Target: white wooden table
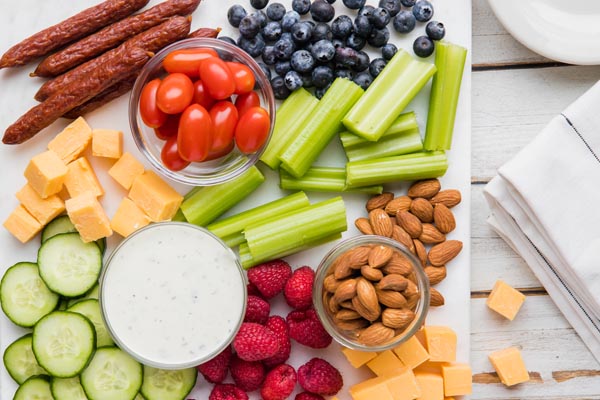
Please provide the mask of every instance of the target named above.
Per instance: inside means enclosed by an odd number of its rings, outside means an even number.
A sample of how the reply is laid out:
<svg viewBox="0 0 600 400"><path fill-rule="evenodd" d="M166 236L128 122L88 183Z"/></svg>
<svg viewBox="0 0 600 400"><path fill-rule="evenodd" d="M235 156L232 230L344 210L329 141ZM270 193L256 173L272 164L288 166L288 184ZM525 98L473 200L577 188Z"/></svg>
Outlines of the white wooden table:
<svg viewBox="0 0 600 400"><path fill-rule="evenodd" d="M485 222L489 211L482 194L484 186L496 173L497 168L512 157L540 131L549 120L600 79L600 66L594 67L569 66L551 61L528 50L509 35L494 16L486 0L473 0L472 151L472 261L471 284L471 358L474 376L474 399L600 399L600 366L554 304L522 259L511 250ZM520 348L532 379L529 383L507 389L502 385L487 358L491 351L513 345ZM488 310L485 301L496 279L502 279L523 292L528 297L515 321L510 322Z"/></svg>

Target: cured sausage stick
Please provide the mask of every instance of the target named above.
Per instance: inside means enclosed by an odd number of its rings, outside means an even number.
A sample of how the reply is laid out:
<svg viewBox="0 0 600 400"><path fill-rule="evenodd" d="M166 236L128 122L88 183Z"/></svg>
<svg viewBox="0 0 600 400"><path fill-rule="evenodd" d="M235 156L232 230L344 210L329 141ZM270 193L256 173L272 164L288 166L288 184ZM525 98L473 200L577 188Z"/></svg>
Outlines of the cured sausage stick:
<svg viewBox="0 0 600 400"><path fill-rule="evenodd" d="M192 13L199 5L201 0L167 0L139 14L130 16L104 28L97 32L76 42L48 57L39 64L32 76L54 77L87 61L102 53L115 47L131 37L138 34L163 22L169 18L176 15L186 16Z"/></svg>
<svg viewBox="0 0 600 400"><path fill-rule="evenodd" d="M33 137L43 129L50 125L68 111L90 99L139 69L149 60L150 54L141 48L129 47L119 48L119 56L103 63L99 63L93 71L86 75L80 76L78 80L73 82L62 90L31 109L5 130L2 141L6 144L20 144Z"/></svg>
<svg viewBox="0 0 600 400"><path fill-rule="evenodd" d="M43 84L34 97L39 101L43 101L61 90L72 82L77 80L86 75L95 69L98 63L103 63L110 59L115 57L117 50L124 46L134 47L138 47L150 52L156 52L162 48L178 40L185 38L190 30L191 22L189 17L176 16L169 19L161 24L139 34L123 43L118 47L107 52Z"/></svg>
<svg viewBox="0 0 600 400"><path fill-rule="evenodd" d="M223 30L219 27L217 28L200 28L190 33L187 37L188 38L217 38L218 34Z"/></svg>
<svg viewBox="0 0 600 400"><path fill-rule="evenodd" d="M112 23L120 20L145 6L149 0L107 0L97 5L89 8L57 24L38 32L12 47L0 58L0 68L13 67L23 65L36 58L47 54L54 50L94 32Z"/></svg>

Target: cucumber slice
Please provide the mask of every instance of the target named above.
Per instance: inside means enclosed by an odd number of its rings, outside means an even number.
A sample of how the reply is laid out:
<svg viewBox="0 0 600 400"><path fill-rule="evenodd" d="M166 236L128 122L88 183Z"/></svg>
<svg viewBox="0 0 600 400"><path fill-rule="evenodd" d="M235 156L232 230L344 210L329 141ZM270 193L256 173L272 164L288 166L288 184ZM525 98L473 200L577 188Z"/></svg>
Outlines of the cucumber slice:
<svg viewBox="0 0 600 400"><path fill-rule="evenodd" d="M47 371L40 366L35 358L32 348L32 334L29 333L16 340L6 348L3 357L3 361L6 369L9 374L18 384L23 384L29 377L43 374L47 374Z"/></svg>
<svg viewBox="0 0 600 400"><path fill-rule="evenodd" d="M102 238L95 241L95 242L98 246L100 250L102 255L104 255L106 248L107 244L106 242L106 238Z"/></svg>
<svg viewBox="0 0 600 400"><path fill-rule="evenodd" d="M65 311L69 306L70 301L71 303L71 299L65 298L61 298L56 308L57 311Z"/></svg>
<svg viewBox="0 0 600 400"><path fill-rule="evenodd" d="M51 388L51 392L55 400L88 400L88 399L81 385L79 376L69 378L52 378L50 386Z"/></svg>
<svg viewBox="0 0 600 400"><path fill-rule="evenodd" d="M81 375L81 382L86 394L90 400L132 400L137 396L142 384L142 366L127 354L121 350L115 347L104 347L97 350L91 362Z"/></svg>
<svg viewBox="0 0 600 400"><path fill-rule="evenodd" d="M42 244L38 253L38 263L41 277L51 290L64 296L69 297L82 296L96 284L102 265L102 256L96 242L84 243L78 233L64 233L52 237Z"/></svg>
<svg viewBox="0 0 600 400"><path fill-rule="evenodd" d="M147 400L139 393L138 393L135 398L134 400Z"/></svg>
<svg viewBox="0 0 600 400"><path fill-rule="evenodd" d="M50 313L56 308L59 301L59 296L51 291L44 282L39 273L39 269L37 264L28 262L22 262L14 265L6 271L0 283L0 302L2 309L11 321L20 326L26 327L30 327L34 325L44 316Z"/></svg>
<svg viewBox="0 0 600 400"><path fill-rule="evenodd" d="M96 347L114 346L114 342L109 334L102 318L100 306L98 300L94 299L86 299L78 302L69 308L68 311L78 313L88 318L94 326L96 331Z"/></svg>
<svg viewBox="0 0 600 400"><path fill-rule="evenodd" d="M96 299L96 301L99 297L99 285L97 282L84 296L75 298L72 298L68 300L67 307L68 308L79 302L84 301L90 299Z"/></svg>
<svg viewBox="0 0 600 400"><path fill-rule="evenodd" d="M52 237L59 234L66 233L72 233L77 231L74 225L70 220L69 215L63 215L57 217L49 222L43 230L41 236L41 242L43 243Z"/></svg>
<svg viewBox="0 0 600 400"><path fill-rule="evenodd" d="M147 366L143 366L143 383L141 388L141 392L145 399L150 400L185 400L187 395L189 394L195 385L198 373L197 368L190 368L179 370L167 370L159 369Z"/></svg>
<svg viewBox="0 0 600 400"><path fill-rule="evenodd" d="M19 387L14 396L13 400L54 400L50 388L49 377L44 375L38 375L28 379Z"/></svg>
<svg viewBox="0 0 600 400"><path fill-rule="evenodd" d="M67 311L55 311L40 320L33 329L33 337L32 348L38 363L54 377L68 378L78 375L86 366L92 357L95 347L96 340L94 326L87 318L79 314Z"/></svg>

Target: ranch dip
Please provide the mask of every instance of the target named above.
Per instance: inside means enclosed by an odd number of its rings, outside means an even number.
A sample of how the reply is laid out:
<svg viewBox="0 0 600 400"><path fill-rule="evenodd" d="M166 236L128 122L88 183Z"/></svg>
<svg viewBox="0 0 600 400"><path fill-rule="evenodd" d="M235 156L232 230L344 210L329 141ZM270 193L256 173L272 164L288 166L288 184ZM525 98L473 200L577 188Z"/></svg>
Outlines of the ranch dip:
<svg viewBox="0 0 600 400"><path fill-rule="evenodd" d="M161 368L182 368L197 365L215 356L233 339L244 316L246 299L245 279L234 253L219 240L205 230L189 224L179 223L161 223L151 225L138 231L124 240L111 256L101 279L100 298L103 315L108 329L118 345L143 364Z"/></svg>

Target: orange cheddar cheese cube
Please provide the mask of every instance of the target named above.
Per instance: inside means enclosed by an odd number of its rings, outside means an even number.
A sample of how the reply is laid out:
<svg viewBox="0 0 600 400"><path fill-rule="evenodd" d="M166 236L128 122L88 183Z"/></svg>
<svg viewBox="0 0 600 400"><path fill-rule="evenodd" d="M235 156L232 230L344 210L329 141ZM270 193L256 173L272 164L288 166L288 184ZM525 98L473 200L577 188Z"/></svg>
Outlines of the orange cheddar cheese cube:
<svg viewBox="0 0 600 400"><path fill-rule="evenodd" d="M60 192L57 193L57 195L61 200L65 201L69 199L71 197L68 192L67 188L63 185L63 187Z"/></svg>
<svg viewBox="0 0 600 400"><path fill-rule="evenodd" d="M48 143L48 149L54 151L62 160L66 164L76 159L85 151L92 139L92 130L83 117L79 117L70 124L53 139Z"/></svg>
<svg viewBox="0 0 600 400"><path fill-rule="evenodd" d="M152 171L147 171L135 178L128 196L134 203L147 214L151 221L156 222L169 220L174 216L184 198Z"/></svg>
<svg viewBox="0 0 600 400"><path fill-rule="evenodd" d="M40 224L45 225L65 210L65 205L63 200L57 195L53 195L43 200L29 184L27 184L16 193L16 197L24 207Z"/></svg>
<svg viewBox="0 0 600 400"><path fill-rule="evenodd" d="M28 182L41 198L46 198L59 192L62 188L67 172L67 167L57 154L49 150L33 157L26 168L24 175Z"/></svg>
<svg viewBox="0 0 600 400"><path fill-rule="evenodd" d="M397 373L405 369L405 365L400 360L391 350L386 350L377 355L373 360L369 361L366 365L378 376L389 376L393 374Z"/></svg>
<svg viewBox="0 0 600 400"><path fill-rule="evenodd" d="M20 204L7 218L3 225L13 236L23 243L27 242L32 238L42 229L43 225L39 222Z"/></svg>
<svg viewBox="0 0 600 400"><path fill-rule="evenodd" d="M122 156L123 148L123 132L117 130L101 129L94 129L92 132L92 152L93 156L117 159Z"/></svg>
<svg viewBox="0 0 600 400"><path fill-rule="evenodd" d="M422 343L421 343L415 335L408 340L395 348L393 350L396 355L403 363L403 364L412 369L417 367L425 362L429 360L430 357Z"/></svg>
<svg viewBox="0 0 600 400"><path fill-rule="evenodd" d="M109 220L104 210L98 201L96 196L91 192L86 192L70 199L65 202L67 212L71 221L75 226L81 237L84 242L91 242L111 235L112 231Z"/></svg>
<svg viewBox="0 0 600 400"><path fill-rule="evenodd" d="M385 383L395 400L414 400L420 398L422 393L417 383L416 378L412 370L408 368L405 368L396 374L389 377L388 378Z"/></svg>
<svg viewBox="0 0 600 400"><path fill-rule="evenodd" d="M67 165L68 171L64 184L71 198L78 196L86 192L91 192L97 197L104 195L104 190L99 181L93 169L88 160L84 157L80 157Z"/></svg>
<svg viewBox="0 0 600 400"><path fill-rule="evenodd" d="M127 190L129 190L135 178L144 173L144 166L132 154L125 152L113 166L109 169L108 174L123 187Z"/></svg>
<svg viewBox="0 0 600 400"><path fill-rule="evenodd" d="M150 221L147 215L132 201L128 198L123 198L117 210L110 223L112 230L124 237L126 237L137 230L149 224Z"/></svg>
<svg viewBox="0 0 600 400"><path fill-rule="evenodd" d="M530 378L519 350L515 347L508 348L491 353L488 357L503 384L507 386L511 386L528 381Z"/></svg>
<svg viewBox="0 0 600 400"><path fill-rule="evenodd" d="M364 365L371 360L377 357L377 352L372 352L360 351L347 348L344 347L342 350L343 353L346 357L349 363L355 368L359 368Z"/></svg>
<svg viewBox="0 0 600 400"><path fill-rule="evenodd" d="M429 373L425 372L416 372L415 377L417 384L421 391L421 396L417 399L422 400L444 400L444 384L442 376L438 374Z"/></svg>
<svg viewBox="0 0 600 400"><path fill-rule="evenodd" d="M472 373L471 368L468 364L460 363L454 363L450 364L444 364L441 366L443 381L444 379L444 392L445 396L458 396L467 395L472 393Z"/></svg>
<svg viewBox="0 0 600 400"><path fill-rule="evenodd" d="M444 326L425 326L422 330L426 349L430 357L429 361L436 362L452 362L456 361L457 335L451 328Z"/></svg>
<svg viewBox="0 0 600 400"><path fill-rule="evenodd" d="M501 280L498 280L495 284L491 293L486 301L486 305L491 309L508 319L512 321L520 309L525 299L524 295Z"/></svg>
<svg viewBox="0 0 600 400"><path fill-rule="evenodd" d="M376 377L357 384L350 387L349 392L353 400L394 400L391 392L386 384L387 378L383 377Z"/></svg>

